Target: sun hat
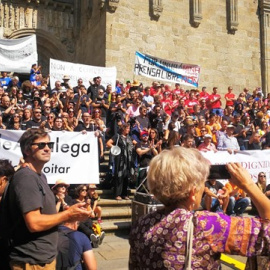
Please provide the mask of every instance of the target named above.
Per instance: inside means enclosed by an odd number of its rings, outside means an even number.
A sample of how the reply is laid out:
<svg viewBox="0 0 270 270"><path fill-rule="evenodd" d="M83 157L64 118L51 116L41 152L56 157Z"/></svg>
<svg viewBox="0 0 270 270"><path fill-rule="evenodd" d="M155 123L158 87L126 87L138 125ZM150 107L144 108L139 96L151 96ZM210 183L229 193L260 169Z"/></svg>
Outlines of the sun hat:
<svg viewBox="0 0 270 270"><path fill-rule="evenodd" d="M55 185L50 189L54 190L58 185L65 185L67 187L71 186L64 181L64 180L59 179L57 181L56 179Z"/></svg>

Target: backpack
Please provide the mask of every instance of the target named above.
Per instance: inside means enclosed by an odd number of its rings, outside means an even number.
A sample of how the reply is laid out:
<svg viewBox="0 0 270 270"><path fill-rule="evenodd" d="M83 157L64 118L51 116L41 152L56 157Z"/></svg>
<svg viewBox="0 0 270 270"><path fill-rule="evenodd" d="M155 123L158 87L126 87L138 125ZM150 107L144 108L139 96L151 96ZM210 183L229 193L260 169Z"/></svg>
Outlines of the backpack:
<svg viewBox="0 0 270 270"><path fill-rule="evenodd" d="M81 260L80 260L74 264L76 265L70 265L69 260L69 251L70 241L74 241L75 240L70 237L70 234L74 231L70 229L68 230L58 230L58 244L57 251L58 249L58 254L56 258L56 270L74 270L81 262Z"/></svg>

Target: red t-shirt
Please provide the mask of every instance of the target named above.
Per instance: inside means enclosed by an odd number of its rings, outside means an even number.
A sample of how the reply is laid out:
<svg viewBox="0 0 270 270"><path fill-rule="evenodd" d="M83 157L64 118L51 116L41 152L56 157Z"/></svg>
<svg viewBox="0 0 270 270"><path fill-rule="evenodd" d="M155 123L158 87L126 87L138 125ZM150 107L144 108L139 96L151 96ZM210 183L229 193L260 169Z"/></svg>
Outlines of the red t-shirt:
<svg viewBox="0 0 270 270"><path fill-rule="evenodd" d="M161 100L161 104L163 108L163 109L167 114L171 115L172 113L172 103L171 99L167 98L168 99L163 100L165 99Z"/></svg>
<svg viewBox="0 0 270 270"><path fill-rule="evenodd" d="M209 99L209 95L210 96L207 92L200 92L200 99L205 99L205 100Z"/></svg>
<svg viewBox="0 0 270 270"><path fill-rule="evenodd" d="M225 94L225 99L228 98L230 99L235 98L235 94L233 93L229 93ZM226 99L226 106L233 106L234 105L234 101L227 101Z"/></svg>
<svg viewBox="0 0 270 270"><path fill-rule="evenodd" d="M186 100L185 102L185 106L189 107L188 108L188 112L191 114L194 113L193 106L199 104L198 100Z"/></svg>
<svg viewBox="0 0 270 270"><path fill-rule="evenodd" d="M221 102L220 98L218 101L217 99L222 97L218 94L213 94L209 96L209 100L211 101L215 100L214 101L213 103L209 103L209 108L212 109L217 109L221 108Z"/></svg>

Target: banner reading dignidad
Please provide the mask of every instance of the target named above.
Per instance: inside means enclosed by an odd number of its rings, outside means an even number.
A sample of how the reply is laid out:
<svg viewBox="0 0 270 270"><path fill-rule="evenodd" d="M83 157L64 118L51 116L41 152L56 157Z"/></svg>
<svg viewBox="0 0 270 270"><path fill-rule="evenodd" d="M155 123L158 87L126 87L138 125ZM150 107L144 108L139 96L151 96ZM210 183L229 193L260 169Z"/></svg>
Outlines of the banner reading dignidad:
<svg viewBox="0 0 270 270"><path fill-rule="evenodd" d="M198 87L199 78L200 72L200 68L198 65L186 64L178 62L172 61L167 60L144 54L137 51L135 54L135 59L134 74L139 75L154 79L155 80L161 80L176 83L180 83L181 85L185 85L194 87Z"/></svg>
<svg viewBox="0 0 270 270"><path fill-rule="evenodd" d="M94 132L87 132L87 134L83 134L80 132L70 132L54 131L49 133L50 138L54 145L50 161L44 165L43 171L46 175L49 184L54 184L57 179L61 179L70 184L87 184L91 183L98 184L99 182L98 144ZM0 130L0 159L8 159L12 162L12 166L16 166L22 156L21 150L18 141L24 131Z"/></svg>

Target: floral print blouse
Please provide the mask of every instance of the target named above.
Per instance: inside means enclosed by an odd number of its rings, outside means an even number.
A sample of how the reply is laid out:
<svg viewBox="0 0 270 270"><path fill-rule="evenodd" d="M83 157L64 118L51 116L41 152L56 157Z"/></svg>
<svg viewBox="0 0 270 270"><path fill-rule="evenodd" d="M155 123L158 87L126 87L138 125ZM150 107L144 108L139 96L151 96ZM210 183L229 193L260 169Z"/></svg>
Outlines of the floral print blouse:
<svg viewBox="0 0 270 270"><path fill-rule="evenodd" d="M270 221L256 218L242 217L232 217L219 213L214 213L206 211L200 211L193 213L179 208L174 210L170 213L166 213L165 209L158 210L140 218L132 227L129 241L130 245L129 269L184 269L188 223L192 214L194 217L194 233L192 257L192 269L218 269L220 265L220 254L223 253L247 256L262 255L266 255L270 256Z"/></svg>

